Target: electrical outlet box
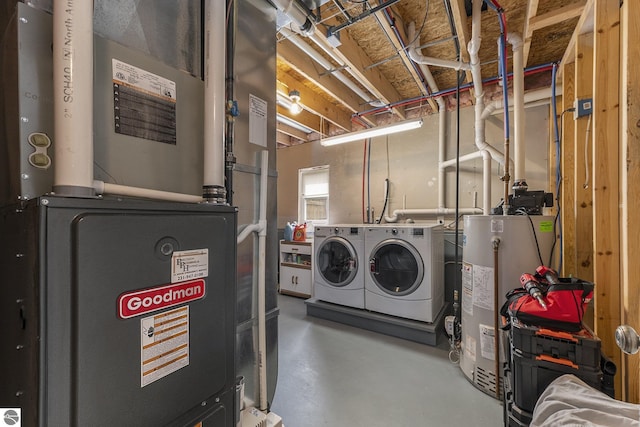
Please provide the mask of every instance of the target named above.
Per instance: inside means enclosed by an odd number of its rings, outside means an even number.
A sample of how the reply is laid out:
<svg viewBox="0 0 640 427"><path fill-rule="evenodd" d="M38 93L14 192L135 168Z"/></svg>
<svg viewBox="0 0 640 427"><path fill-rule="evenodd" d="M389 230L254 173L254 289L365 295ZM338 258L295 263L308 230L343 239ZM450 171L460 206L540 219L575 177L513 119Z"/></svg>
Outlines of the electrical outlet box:
<svg viewBox="0 0 640 427"><path fill-rule="evenodd" d="M592 114L593 105L592 98L587 98L583 99L576 99L574 102L574 119L575 119Z"/></svg>

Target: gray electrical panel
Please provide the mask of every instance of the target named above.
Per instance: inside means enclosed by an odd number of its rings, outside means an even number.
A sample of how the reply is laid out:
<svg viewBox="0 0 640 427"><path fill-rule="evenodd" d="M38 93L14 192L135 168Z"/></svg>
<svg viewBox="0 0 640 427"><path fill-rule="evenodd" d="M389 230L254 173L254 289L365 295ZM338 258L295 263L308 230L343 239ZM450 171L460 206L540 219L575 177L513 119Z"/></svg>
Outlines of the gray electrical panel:
<svg viewBox="0 0 640 427"><path fill-rule="evenodd" d="M0 250L0 323L3 337L0 349L0 400L3 406L22 408L23 426L151 426L174 425L235 426L234 396L235 392L236 209L229 207L123 200L83 200L46 197L3 208L0 215L0 230L3 240Z"/></svg>

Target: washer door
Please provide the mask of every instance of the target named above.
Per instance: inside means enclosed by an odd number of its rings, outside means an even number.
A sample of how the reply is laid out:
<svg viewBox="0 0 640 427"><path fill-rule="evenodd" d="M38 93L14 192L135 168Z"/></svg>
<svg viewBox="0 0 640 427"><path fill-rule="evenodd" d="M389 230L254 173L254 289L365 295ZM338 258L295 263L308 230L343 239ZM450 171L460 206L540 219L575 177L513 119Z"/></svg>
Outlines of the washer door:
<svg viewBox="0 0 640 427"><path fill-rule="evenodd" d="M397 239L389 239L381 242L372 250L370 261L370 275L374 282L381 290L390 295L395 296L404 296L412 293L421 285L424 275L423 261L417 250L409 243L405 241Z"/></svg>
<svg viewBox="0 0 640 427"><path fill-rule="evenodd" d="M357 255L353 247L348 241L341 237L335 236L331 236L323 241L317 251L316 271L329 285L337 287L343 287L352 282L357 272L358 267Z"/></svg>

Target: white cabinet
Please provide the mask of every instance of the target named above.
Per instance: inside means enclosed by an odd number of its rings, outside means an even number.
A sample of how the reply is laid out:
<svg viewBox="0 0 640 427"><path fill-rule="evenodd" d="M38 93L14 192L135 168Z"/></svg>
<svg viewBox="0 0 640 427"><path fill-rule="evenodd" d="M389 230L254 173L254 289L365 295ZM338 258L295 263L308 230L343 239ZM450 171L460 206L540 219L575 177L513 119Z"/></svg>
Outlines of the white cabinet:
<svg viewBox="0 0 640 427"><path fill-rule="evenodd" d="M303 297L310 297L312 289L312 242L306 242L286 241L280 240L280 293Z"/></svg>

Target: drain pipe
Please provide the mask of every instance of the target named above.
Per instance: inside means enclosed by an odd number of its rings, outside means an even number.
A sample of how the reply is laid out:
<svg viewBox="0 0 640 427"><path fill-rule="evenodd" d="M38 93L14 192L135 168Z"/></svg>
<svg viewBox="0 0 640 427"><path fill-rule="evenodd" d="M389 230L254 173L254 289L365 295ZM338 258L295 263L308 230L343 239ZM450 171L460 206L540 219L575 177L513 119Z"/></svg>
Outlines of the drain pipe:
<svg viewBox="0 0 640 427"><path fill-rule="evenodd" d="M438 105L439 123L438 152L439 173L438 184L438 208L434 209L395 209L391 215L385 217L385 222L397 222L399 215L456 215L456 209L450 209L445 207L445 169L441 165L445 162L446 140L446 125L447 111L445 102L442 97L435 98ZM417 52L416 45L415 25L412 21L409 26L407 35L410 40L415 40L412 44L408 46L408 54L411 59L418 64L423 74L428 85L432 92L438 92L439 88L429 68L422 62L417 60L424 57ZM482 213L482 210L475 208L458 209L458 214L477 214ZM456 66L460 64L456 62Z"/></svg>
<svg viewBox="0 0 640 427"><path fill-rule="evenodd" d="M424 56L418 52L415 46L417 43L417 39L415 36L415 22L412 21L409 25L407 37L414 42L409 47L408 54L411 59L418 64L426 65L430 65L454 69L457 70L470 70L471 68L470 64L462 61L458 61L446 60L438 58ZM432 92L438 92L438 89L431 86Z"/></svg>
<svg viewBox="0 0 640 427"><path fill-rule="evenodd" d="M268 168L268 151L264 149L261 153L260 184L259 203L259 218L258 222L247 226L243 230L237 237L237 243L239 244L247 238L252 233L258 233L258 353L259 385L259 410L264 411L268 410L267 399L266 329L266 244L267 222L266 216L267 202Z"/></svg>
<svg viewBox="0 0 640 427"><path fill-rule="evenodd" d="M225 155L224 145L226 112L225 107L225 60L226 34L226 2L218 0L205 0L205 60L204 81L205 85L204 102L204 167L203 198L207 203L226 204L226 192L224 183Z"/></svg>
<svg viewBox="0 0 640 427"><path fill-rule="evenodd" d="M438 143L438 163L439 167L438 178L438 209L445 209L445 170L441 166L445 160L446 142L446 112L447 114L446 104L442 96L435 99L438 105L439 126ZM407 53L411 60L417 63L424 76L429 88L433 92L440 92L437 84L430 70L427 66L428 62L423 60L428 58L418 53L416 46L418 37L416 37L415 22L410 22L408 29L408 38L413 41L408 47Z"/></svg>
<svg viewBox="0 0 640 427"><path fill-rule="evenodd" d="M513 57L513 88L514 110L514 173L513 188L519 188L526 189L527 185L525 177L525 152L524 129L524 105L525 101L524 92L523 40L517 33L507 33L507 42L512 45Z"/></svg>
<svg viewBox="0 0 640 427"><path fill-rule="evenodd" d="M551 87L541 89L529 91L524 94L524 104L527 104L539 101L545 100L549 100L551 97ZM500 99L487 104L482 114L482 118L486 120L497 111L503 110L504 106L504 102ZM514 98L510 96L509 101L509 105L512 106L514 105ZM515 54L514 56L514 63L515 61ZM557 93L558 95L558 89L556 89ZM559 88L561 89L561 85ZM515 79L515 73L514 76ZM514 85L515 88L515 82Z"/></svg>
<svg viewBox="0 0 640 427"><path fill-rule="evenodd" d="M73 197L92 197L96 195L93 186L93 19L93 1L83 1L69 2L65 0L54 0L53 27L53 78L54 100L54 152L56 161L54 171L54 180L53 191L59 195Z"/></svg>
<svg viewBox="0 0 640 427"><path fill-rule="evenodd" d="M390 216L385 216L385 221L391 223L397 222L400 215L408 216L411 215L455 215L456 211L454 208L428 208L424 209L398 209L394 210ZM482 209L478 208L458 208L458 214L466 214L470 215L481 214L483 213Z"/></svg>
<svg viewBox="0 0 640 427"><path fill-rule="evenodd" d="M484 93L482 83L482 78L480 65L479 52L481 40L481 9L483 0L473 0L472 9L472 37L468 44L468 49L470 57L471 72L476 101L475 104L475 144L479 151L487 151L494 160L505 166L505 156L485 141L485 120L481 118L484 110ZM491 198L491 181L490 177L491 167L486 167L489 162L485 160L483 170L483 208L484 214L490 214Z"/></svg>

